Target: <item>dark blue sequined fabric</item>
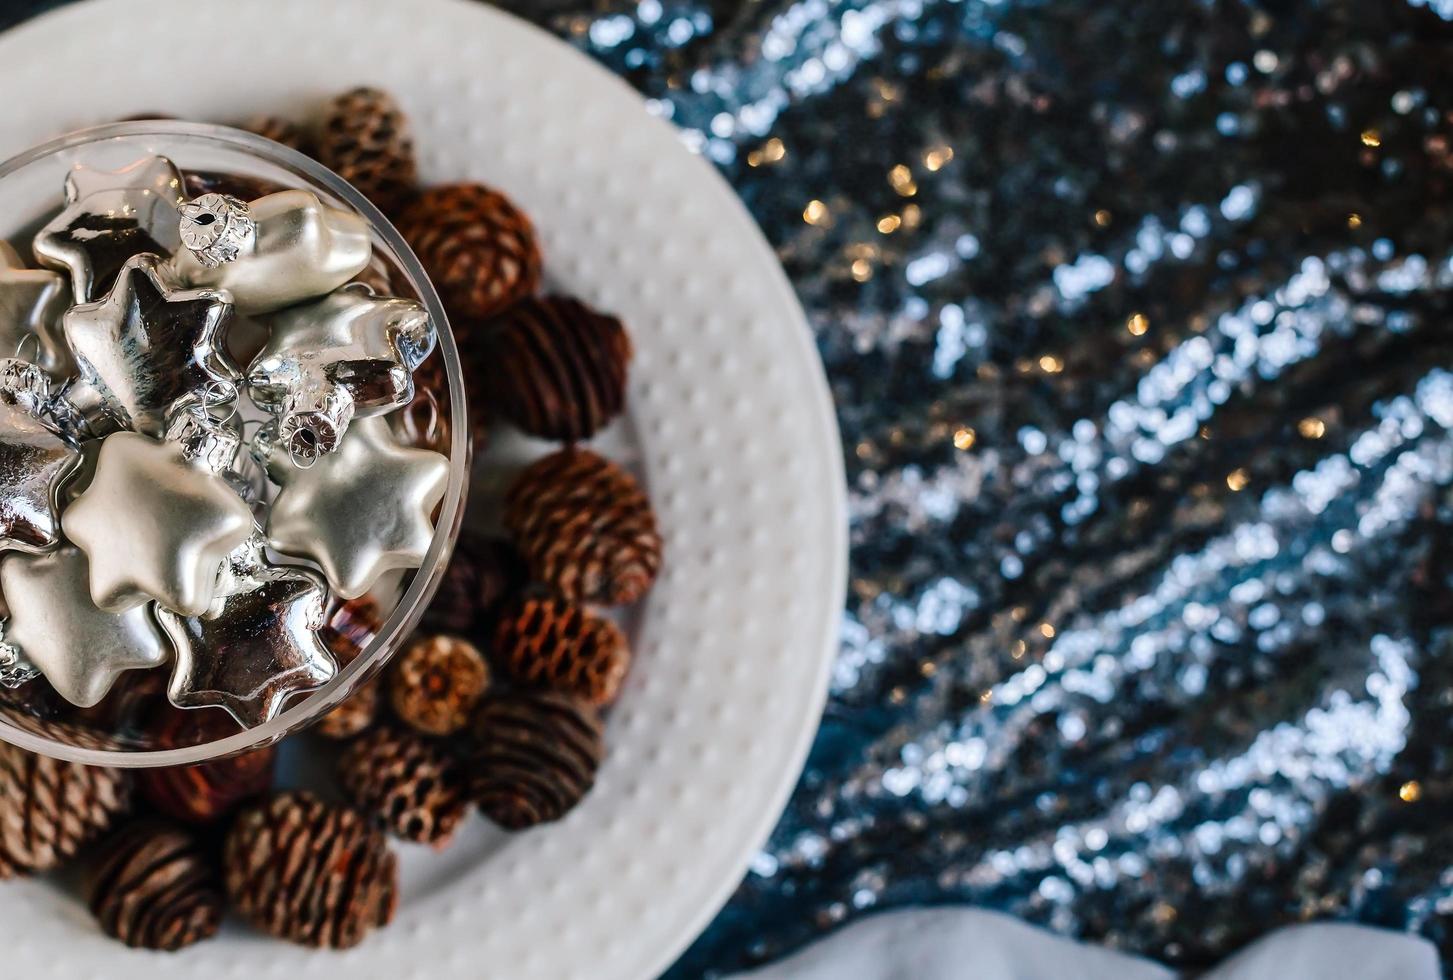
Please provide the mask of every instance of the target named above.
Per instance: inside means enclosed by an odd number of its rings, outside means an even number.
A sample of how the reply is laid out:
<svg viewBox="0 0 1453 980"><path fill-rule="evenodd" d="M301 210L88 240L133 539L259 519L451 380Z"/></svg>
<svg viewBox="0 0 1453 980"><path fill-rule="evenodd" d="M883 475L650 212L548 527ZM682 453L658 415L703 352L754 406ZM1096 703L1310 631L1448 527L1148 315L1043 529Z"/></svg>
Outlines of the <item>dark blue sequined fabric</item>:
<svg viewBox="0 0 1453 980"><path fill-rule="evenodd" d="M1420 932L1453 952L1446 922L1453 909L1453 732L1453 543L1453 1L1233 2L1229 0L610 0L519 0L509 5L623 73L735 183L793 275L833 380L849 466L854 562L831 703L808 769L778 829L726 910L672 972L682 978L729 971L777 957L857 916L901 904L963 902L1001 909L1067 934L1187 965L1209 964L1277 925L1309 919L1350 919Z"/></svg>

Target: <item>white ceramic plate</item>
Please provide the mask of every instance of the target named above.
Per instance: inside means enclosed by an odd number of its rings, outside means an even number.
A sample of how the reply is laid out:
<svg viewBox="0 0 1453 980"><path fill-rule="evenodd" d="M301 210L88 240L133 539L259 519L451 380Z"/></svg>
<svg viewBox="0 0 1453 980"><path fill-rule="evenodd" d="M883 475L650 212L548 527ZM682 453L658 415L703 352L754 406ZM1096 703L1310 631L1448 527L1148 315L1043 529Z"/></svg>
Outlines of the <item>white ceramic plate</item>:
<svg viewBox="0 0 1453 980"><path fill-rule="evenodd" d="M405 850L405 891L396 923L348 954L310 953L231 926L219 939L174 956L131 952L100 935L75 897L39 881L0 885L0 940L6 977L229 978L638 978L662 971L719 909L773 824L796 777L822 708L846 574L845 509L839 442L825 380L800 309L771 251L727 185L613 76L542 32L468 0L95 0L65 8L0 36L0 91L10 93L0 124L0 156L8 156L65 129L149 110L218 121L264 111L301 115L344 87L369 82L396 92L414 120L426 181L477 179L505 188L536 219L553 283L625 318L637 346L628 420L607 436L607 450L643 471L662 521L667 550L664 574L633 624L638 661L607 730L609 756L593 795L561 824L506 838L474 820L463 840L443 855ZM496 452L518 455L539 450L519 443Z"/></svg>

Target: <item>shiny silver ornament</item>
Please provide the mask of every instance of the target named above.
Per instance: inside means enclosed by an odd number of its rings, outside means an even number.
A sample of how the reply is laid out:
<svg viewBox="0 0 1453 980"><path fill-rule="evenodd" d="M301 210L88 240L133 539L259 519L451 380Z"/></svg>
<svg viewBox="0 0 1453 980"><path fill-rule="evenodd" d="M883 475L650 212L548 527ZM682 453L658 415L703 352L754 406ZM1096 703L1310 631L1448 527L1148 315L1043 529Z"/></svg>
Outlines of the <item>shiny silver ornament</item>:
<svg viewBox="0 0 1453 980"><path fill-rule="evenodd" d="M81 457L77 449L60 435L56 424L49 416L50 392L49 379L38 367L16 359L0 360L0 552L12 550L35 554L53 549L60 541L58 489L80 463Z"/></svg>
<svg viewBox="0 0 1453 980"><path fill-rule="evenodd" d="M168 692L171 703L183 708L222 707L245 727L255 727L276 717L292 695L320 688L336 674L336 662L318 632L326 623L328 595L323 582L307 570L274 566L264 556L261 536L253 536L230 555L215 600L202 615L186 616L159 608L157 619L174 650L176 663Z"/></svg>
<svg viewBox="0 0 1453 980"><path fill-rule="evenodd" d="M279 419L278 434L296 461L308 466L317 456L336 451L353 418L382 414L409 403L414 395L413 373L434 349L437 337L430 317L422 305L411 300L376 296L367 285L352 283L315 302L292 307L270 316L271 338L249 367L247 381L253 402Z"/></svg>
<svg viewBox="0 0 1453 980"><path fill-rule="evenodd" d="M84 382L99 391L111 411L138 431L159 435L171 407L215 384L235 386L241 373L226 350L225 332L233 311L226 292L208 289L186 290L176 288L157 255L139 255L126 262L108 296L97 302L73 307L64 317L63 330Z"/></svg>
<svg viewBox="0 0 1453 980"><path fill-rule="evenodd" d="M76 547L64 546L44 556L8 555L0 563L0 584L12 611L5 632L6 642L16 647L63 698L75 705L88 707L100 702L123 671L159 666L166 661L169 652L148 608L142 605L117 614L101 610L91 601L87 557Z"/></svg>
<svg viewBox="0 0 1453 980"><path fill-rule="evenodd" d="M327 206L309 191L290 190L264 196L247 205L255 232L231 260L211 266L187 248L177 252L170 263L178 280L186 285L229 290L239 312L248 315L266 313L328 293L347 282L368 266L373 248L367 222L354 213Z"/></svg>
<svg viewBox="0 0 1453 980"><path fill-rule="evenodd" d="M207 193L180 206L179 233L182 245L191 252L204 268L213 269L224 263L234 261L244 249L250 247L256 235L256 224L246 203L232 196L218 193Z"/></svg>
<svg viewBox="0 0 1453 980"><path fill-rule="evenodd" d="M322 457L308 470L289 466L275 449L269 470L282 486L270 513L267 527L268 543L279 552L316 561L337 595L348 600L364 595L387 571L420 567L433 539L432 514L447 489L449 466L446 456L400 445L382 417L355 421L336 452Z"/></svg>
<svg viewBox="0 0 1453 980"><path fill-rule="evenodd" d="M40 672L25 656L18 646L13 645L5 640L5 623L0 620L0 688L15 689L20 687L39 676Z"/></svg>
<svg viewBox="0 0 1453 980"><path fill-rule="evenodd" d="M168 428L164 443L132 432L114 433L102 443L91 484L66 510L62 522L67 537L90 556L92 600L104 610L121 611L154 599L163 607L191 617L206 612L216 596L219 576L229 554L247 539L255 528L251 509L226 479L241 442L236 430L211 418L203 404L192 404L179 411Z"/></svg>
<svg viewBox="0 0 1453 980"><path fill-rule="evenodd" d="M68 375L74 371L74 363L59 329L61 317L71 301L71 291L65 278L53 271L26 268L16 251L6 242L0 239L0 357L24 357L51 374Z"/></svg>
<svg viewBox="0 0 1453 980"><path fill-rule="evenodd" d="M78 164L65 179L65 208L38 232L31 247L38 261L47 267L69 271L76 303L88 303L107 290L128 260L142 253L172 253L178 240L176 208L186 199L182 174L168 158L158 156L142 159L117 172L98 171Z"/></svg>

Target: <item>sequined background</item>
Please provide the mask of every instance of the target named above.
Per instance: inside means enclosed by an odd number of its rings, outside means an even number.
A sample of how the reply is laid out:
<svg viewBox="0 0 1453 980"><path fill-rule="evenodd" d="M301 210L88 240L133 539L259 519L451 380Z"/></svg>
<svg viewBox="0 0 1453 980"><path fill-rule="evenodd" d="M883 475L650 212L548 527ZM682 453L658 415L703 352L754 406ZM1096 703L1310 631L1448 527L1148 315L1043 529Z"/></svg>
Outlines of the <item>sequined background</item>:
<svg viewBox="0 0 1453 980"><path fill-rule="evenodd" d="M1453 731L1453 494L1453 0L1254 3L1223 0L638 0L517 0L509 5L620 71L733 181L779 251L811 316L833 382L849 461L854 574L830 706L807 772L778 829L726 910L672 972L694 978L770 960L858 916L900 904L962 902L1003 909L1058 931L1186 965L1211 963L1277 924L1344 918L1423 933L1453 955L1453 908ZM11 21L53 4L18 4Z"/></svg>

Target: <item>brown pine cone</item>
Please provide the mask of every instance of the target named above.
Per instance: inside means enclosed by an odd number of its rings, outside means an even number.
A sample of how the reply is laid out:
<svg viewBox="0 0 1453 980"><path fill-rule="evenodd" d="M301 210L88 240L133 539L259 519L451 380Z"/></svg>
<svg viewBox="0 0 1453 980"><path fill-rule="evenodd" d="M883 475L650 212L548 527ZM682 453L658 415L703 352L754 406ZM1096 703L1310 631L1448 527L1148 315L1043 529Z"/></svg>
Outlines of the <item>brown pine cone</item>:
<svg viewBox="0 0 1453 980"><path fill-rule="evenodd" d="M437 289L450 315L462 321L483 320L496 316L539 288L542 260L533 225L529 218L504 195L481 184L455 184L427 189L398 216L398 229L413 248Z"/></svg>
<svg viewBox="0 0 1453 980"><path fill-rule="evenodd" d="M0 743L0 877L51 870L75 855L82 846L104 833L118 815L130 807L133 786L126 771L86 766L34 754L5 743Z"/></svg>
<svg viewBox="0 0 1453 980"><path fill-rule="evenodd" d="M426 735L445 736L461 730L466 724L474 708L490 685L490 673L484 657L474 645L460 638L440 635L415 639L390 666L388 688L392 708L401 721Z"/></svg>
<svg viewBox="0 0 1453 980"><path fill-rule="evenodd" d="M506 497L503 522L517 543L533 576L573 601L617 605L636 603L651 585L660 567L662 543L650 502L635 480L625 469L589 450L572 447L539 460L519 476Z"/></svg>
<svg viewBox="0 0 1453 980"><path fill-rule="evenodd" d="M351 184L384 212L394 214L417 192L417 168L408 118L390 94L374 88L360 87L341 94L331 101L318 143L318 159Z"/></svg>
<svg viewBox="0 0 1453 980"><path fill-rule="evenodd" d="M194 765L144 769L137 773L136 782L143 798L161 813L186 823L207 824L221 819L247 800L265 792L271 786L276 750L272 747L264 747L227 758ZM238 733L241 729L228 714L214 710L190 711L177 709L164 701L152 710L147 719L160 748L180 748L217 740Z"/></svg>
<svg viewBox="0 0 1453 980"><path fill-rule="evenodd" d="M375 817L391 832L403 839L440 848L446 847L469 807L460 773L453 759L435 744L404 728L383 726L351 743L339 759L338 771L343 790L360 810Z"/></svg>
<svg viewBox="0 0 1453 980"><path fill-rule="evenodd" d="M425 628L434 631L469 636L489 627L502 603L517 593L526 583L527 575L523 559L509 542L467 530L462 532L440 587L423 620Z"/></svg>
<svg viewBox="0 0 1453 980"><path fill-rule="evenodd" d="M130 826L108 841L95 866L88 893L91 911L107 934L134 948L175 951L216 935L225 908L219 877L201 846L189 833L157 821L145 821Z"/></svg>
<svg viewBox="0 0 1453 980"><path fill-rule="evenodd" d="M290 120L281 117L263 114L254 116L242 123L237 127L311 156L314 150L312 142L302 128Z"/></svg>
<svg viewBox="0 0 1453 980"><path fill-rule="evenodd" d="M353 662L384 625L384 616L376 600L366 596L340 603L331 613L327 625L319 632L341 668ZM376 718L381 699L377 682L371 680L356 688L345 701L315 723L312 730L323 737L340 740L354 737L367 729Z"/></svg>
<svg viewBox="0 0 1453 980"><path fill-rule="evenodd" d="M625 403L628 368L632 355L631 341L620 319L597 312L577 300L564 297L531 297L517 304L496 320L481 341L483 369L489 382L486 391L493 408L528 434L555 441L574 442L590 438L622 412Z"/></svg>
<svg viewBox="0 0 1453 980"><path fill-rule="evenodd" d="M513 680L526 687L551 690L579 698L593 705L602 706L614 702L630 664L631 654L626 636L615 623L555 596L526 598L500 620L495 637L495 653Z"/></svg>
<svg viewBox="0 0 1453 980"><path fill-rule="evenodd" d="M381 702L378 680L372 679L359 686L340 704L327 713L314 724L312 731L323 737L334 740L350 739L366 731L376 720Z"/></svg>
<svg viewBox="0 0 1453 980"><path fill-rule="evenodd" d="M482 812L496 824L510 830L519 830L560 819L584 798L591 788L604 753L601 725L594 709L573 698L553 693L514 692L490 697L481 706L474 723L475 748L471 762L470 792Z"/></svg>
<svg viewBox="0 0 1453 980"><path fill-rule="evenodd" d="M224 844L223 868L226 891L240 913L259 929L271 935L307 946L342 949L358 945L372 928L387 925L392 919L397 901L397 865L383 834L354 809L327 804L304 792L283 793L240 813Z"/></svg>

